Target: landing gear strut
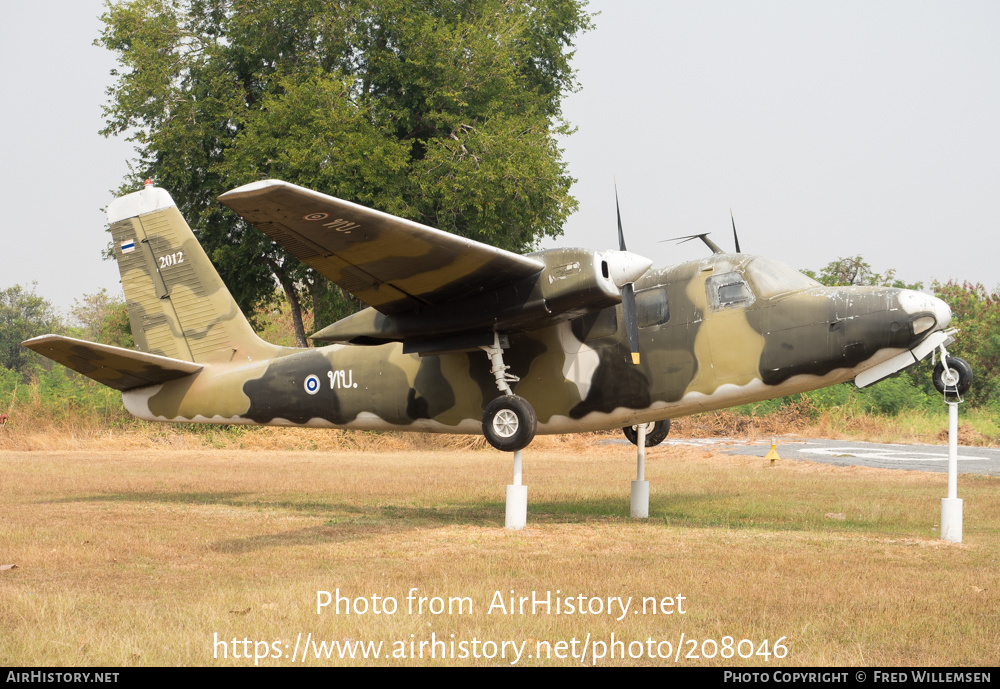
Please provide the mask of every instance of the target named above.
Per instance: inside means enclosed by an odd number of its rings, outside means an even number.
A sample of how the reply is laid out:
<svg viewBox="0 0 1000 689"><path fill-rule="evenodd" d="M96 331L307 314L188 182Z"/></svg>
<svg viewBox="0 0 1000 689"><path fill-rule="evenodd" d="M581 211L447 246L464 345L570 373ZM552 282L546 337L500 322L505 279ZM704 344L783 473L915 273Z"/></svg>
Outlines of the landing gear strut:
<svg viewBox="0 0 1000 689"><path fill-rule="evenodd" d="M490 359L498 390L504 394L487 405L482 422L483 433L488 442L496 449L507 452L517 452L531 443L537 428L537 417L532 405L525 399L512 393L509 384L520 380L517 376L507 373L509 366L504 364L499 334L495 333L493 345L480 347L486 352Z"/></svg>

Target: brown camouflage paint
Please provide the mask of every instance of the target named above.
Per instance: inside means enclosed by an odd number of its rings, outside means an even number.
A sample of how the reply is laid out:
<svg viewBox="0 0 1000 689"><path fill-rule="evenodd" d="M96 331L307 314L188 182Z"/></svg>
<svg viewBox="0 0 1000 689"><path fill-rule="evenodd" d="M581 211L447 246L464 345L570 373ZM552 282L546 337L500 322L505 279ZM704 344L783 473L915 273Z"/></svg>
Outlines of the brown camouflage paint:
<svg viewBox="0 0 1000 689"><path fill-rule="evenodd" d="M403 339L450 345L449 334L491 337L495 329L509 337L504 360L520 380L511 387L536 409L539 434L613 428L790 394L853 379L861 371L910 348L946 326L950 313L930 295L887 288L827 288L801 281L786 291L756 284L755 266L772 265L745 254L722 254L650 272L635 283L636 296L654 304L666 299L670 318L640 328L641 365L632 365L616 294L599 278L601 252L558 248L520 258L477 245L463 254L464 238L441 246L417 236L388 250L392 237L379 230L334 257L326 253L345 233L306 236L289 229L311 223L301 208L281 206L285 225L264 212L258 220L299 254L312 254L309 263L335 276L347 269L346 285L385 308L369 309L323 331L325 339L385 344L339 344L307 349L280 348L257 338L176 208L172 206L114 222L111 227L134 334L143 351L178 362L155 369L155 363L129 360L133 352L60 343L37 343L37 350L110 386L134 368L136 376L120 385L129 411L149 420L212 423L238 423L479 433L484 406L499 395L486 353L478 350L423 356L404 352ZM354 233L365 231L365 216L348 216L345 210L317 206L316 215L343 221ZM743 281L750 299L720 305L719 296L731 280ZM934 326L914 333L915 320L932 316ZM201 367L193 374L182 369L186 361ZM393 285L385 285L393 271L403 271Z"/></svg>

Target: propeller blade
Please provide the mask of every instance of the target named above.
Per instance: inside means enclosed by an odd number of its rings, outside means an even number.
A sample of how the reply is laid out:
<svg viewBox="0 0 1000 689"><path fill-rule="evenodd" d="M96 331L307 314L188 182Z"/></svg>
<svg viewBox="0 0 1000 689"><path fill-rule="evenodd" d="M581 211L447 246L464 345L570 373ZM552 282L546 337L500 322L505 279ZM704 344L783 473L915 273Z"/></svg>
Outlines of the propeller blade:
<svg viewBox="0 0 1000 689"><path fill-rule="evenodd" d="M619 245L620 251L627 251L623 234L622 223L620 213L620 208L618 199L616 181L615 182L616 209L618 226Z"/></svg>
<svg viewBox="0 0 1000 689"><path fill-rule="evenodd" d="M736 230L735 222L731 208L731 217L733 229L735 245L736 252L737 254L741 253L740 248L738 237Z"/></svg>
<svg viewBox="0 0 1000 689"><path fill-rule="evenodd" d="M605 257L609 270L609 275L617 286L621 286L622 305L626 331L633 364L639 364L637 313L633 283L652 266L652 260L628 252L624 238L616 180L614 181L619 244L619 252L606 252Z"/></svg>
<svg viewBox="0 0 1000 689"><path fill-rule="evenodd" d="M622 304L626 330L631 354L632 364L640 364L640 354L638 348L638 339L637 312L633 285L629 283L622 288Z"/></svg>

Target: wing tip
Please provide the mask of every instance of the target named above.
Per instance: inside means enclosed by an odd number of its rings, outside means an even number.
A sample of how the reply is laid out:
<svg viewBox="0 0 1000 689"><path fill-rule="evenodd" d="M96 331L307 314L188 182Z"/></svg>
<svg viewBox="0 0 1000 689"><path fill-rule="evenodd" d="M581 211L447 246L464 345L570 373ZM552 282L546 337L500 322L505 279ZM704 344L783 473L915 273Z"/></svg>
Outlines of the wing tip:
<svg viewBox="0 0 1000 689"><path fill-rule="evenodd" d="M267 192L276 187L288 187L297 186L281 180L271 179L267 179L243 185L221 194L218 198L221 202L228 198L244 197L258 195Z"/></svg>

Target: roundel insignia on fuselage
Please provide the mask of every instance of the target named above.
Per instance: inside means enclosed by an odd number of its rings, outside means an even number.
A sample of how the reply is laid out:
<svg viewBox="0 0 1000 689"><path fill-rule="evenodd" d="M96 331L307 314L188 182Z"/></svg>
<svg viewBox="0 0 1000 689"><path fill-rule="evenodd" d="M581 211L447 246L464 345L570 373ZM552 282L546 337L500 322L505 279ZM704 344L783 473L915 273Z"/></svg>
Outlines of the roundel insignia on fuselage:
<svg viewBox="0 0 1000 689"><path fill-rule="evenodd" d="M311 374L305 379L304 386L306 392L311 395L316 394L320 388L320 378L314 374Z"/></svg>

